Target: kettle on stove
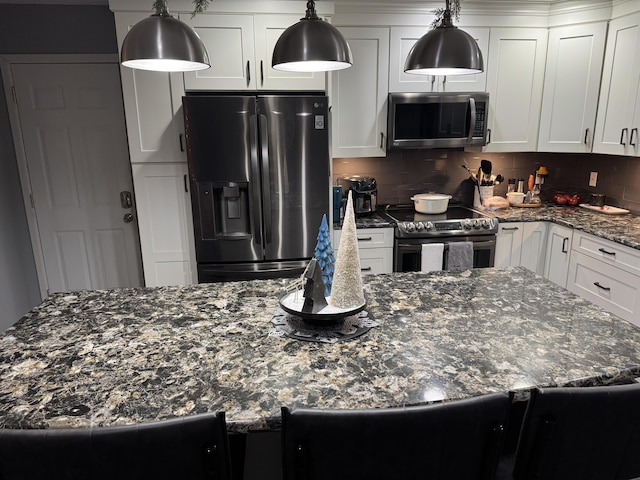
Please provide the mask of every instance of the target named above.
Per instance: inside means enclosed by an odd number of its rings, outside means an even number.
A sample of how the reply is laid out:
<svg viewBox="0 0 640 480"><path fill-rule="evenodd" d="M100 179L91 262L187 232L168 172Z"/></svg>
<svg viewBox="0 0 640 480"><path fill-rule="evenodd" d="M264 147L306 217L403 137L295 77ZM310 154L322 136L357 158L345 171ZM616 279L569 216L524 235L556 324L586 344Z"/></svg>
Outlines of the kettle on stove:
<svg viewBox="0 0 640 480"><path fill-rule="evenodd" d="M355 176L339 178L337 183L342 187L343 199L344 203L348 197L348 192L352 191L353 208L356 215L361 215L375 212L377 201L377 184L375 178L367 177L363 177L356 175Z"/></svg>

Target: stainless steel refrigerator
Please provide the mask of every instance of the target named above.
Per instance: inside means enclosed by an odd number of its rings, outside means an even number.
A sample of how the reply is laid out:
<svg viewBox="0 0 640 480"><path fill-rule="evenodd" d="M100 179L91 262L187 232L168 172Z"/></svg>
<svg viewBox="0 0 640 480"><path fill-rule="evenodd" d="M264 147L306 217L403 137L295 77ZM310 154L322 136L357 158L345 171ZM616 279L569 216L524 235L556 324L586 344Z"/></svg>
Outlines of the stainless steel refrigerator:
<svg viewBox="0 0 640 480"><path fill-rule="evenodd" d="M310 95L274 95L256 96L194 94L183 97L186 139L199 282L206 282L266 278L290 277L299 275L313 256L322 215L329 212L329 168L330 160L327 119L328 105L327 97Z"/></svg>

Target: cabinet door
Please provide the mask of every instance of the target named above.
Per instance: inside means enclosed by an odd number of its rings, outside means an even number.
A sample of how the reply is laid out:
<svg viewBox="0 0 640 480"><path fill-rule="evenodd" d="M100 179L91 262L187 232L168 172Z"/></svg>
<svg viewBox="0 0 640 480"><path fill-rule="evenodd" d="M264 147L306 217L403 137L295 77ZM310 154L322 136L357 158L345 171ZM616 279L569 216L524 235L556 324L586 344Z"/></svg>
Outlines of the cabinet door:
<svg viewBox="0 0 640 480"><path fill-rule="evenodd" d="M184 72L185 90L253 90L257 88L255 59L253 15L226 15L208 14L204 13L191 18L191 15L181 15L180 19L193 27L207 48L211 64L211 68L194 72Z"/></svg>
<svg viewBox="0 0 640 480"><path fill-rule="evenodd" d="M489 40L489 28L464 28L465 32L469 33L477 42L483 55L485 71L481 74L449 76L427 76L404 73L404 66L406 59L412 47L429 29L425 27L392 27L390 35L389 92L432 92L445 91L454 92L485 91L486 81L487 56Z"/></svg>
<svg viewBox="0 0 640 480"><path fill-rule="evenodd" d="M324 91L326 74L322 72L288 72L272 69L272 57L275 44L284 30L300 20L300 15L255 15L254 19L256 79L258 89L269 90L283 90Z"/></svg>
<svg viewBox="0 0 640 480"><path fill-rule="evenodd" d="M596 111L601 75L607 24L603 22L591 24L550 29L549 42L540 125L538 150L552 152L590 152L594 134Z"/></svg>
<svg viewBox="0 0 640 480"><path fill-rule="evenodd" d="M536 151L543 86L548 29L530 28L497 28L490 31L489 58L487 70L487 89L490 95L490 101L488 117L488 126L490 130L490 143L483 149L488 152L517 151Z"/></svg>
<svg viewBox="0 0 640 480"><path fill-rule="evenodd" d="M496 238L495 258L494 267L501 267L520 266L521 251L523 238L523 222L510 223L500 224Z"/></svg>
<svg viewBox="0 0 640 480"><path fill-rule="evenodd" d="M616 154L614 155L634 154L633 149L629 146L635 105L640 77L640 57L638 57L638 48L640 44L640 14L634 14L611 21L607 41L596 127L596 136L593 147L594 153Z"/></svg>
<svg viewBox="0 0 640 480"><path fill-rule="evenodd" d="M333 157L380 157L386 155L387 106L388 88L389 28L352 27L354 28L339 28L351 46L355 64L349 68L331 73L332 133L332 149Z"/></svg>
<svg viewBox="0 0 640 480"><path fill-rule="evenodd" d="M548 279L560 286L567 287L567 280L573 232L573 229L556 224L551 224L549 227L545 257L544 276Z"/></svg>
<svg viewBox="0 0 640 480"><path fill-rule="evenodd" d="M372 228L367 229L358 229L357 232L358 245L361 268L363 274L368 274L391 273L393 270L393 241L394 229L390 228ZM342 230L335 230L333 236L333 247L336 257L339 248Z"/></svg>
<svg viewBox="0 0 640 480"><path fill-rule="evenodd" d="M144 71L121 66L121 79L131 163L186 162L186 154L183 147L184 122L183 122L181 98L184 92L181 74ZM130 28L141 20L148 18L148 14L132 13L115 13L115 20L118 43L120 47Z"/></svg>
<svg viewBox="0 0 640 480"><path fill-rule="evenodd" d="M520 265L525 267L531 271L540 275L544 274L544 264L547 235L547 222L523 222L522 227L523 233L522 244L520 254Z"/></svg>
<svg viewBox="0 0 640 480"><path fill-rule="evenodd" d="M144 274L146 286L182 285L197 283L194 248L193 229L190 198L187 189L187 178L188 170L186 164L133 164L132 168L138 217Z"/></svg>

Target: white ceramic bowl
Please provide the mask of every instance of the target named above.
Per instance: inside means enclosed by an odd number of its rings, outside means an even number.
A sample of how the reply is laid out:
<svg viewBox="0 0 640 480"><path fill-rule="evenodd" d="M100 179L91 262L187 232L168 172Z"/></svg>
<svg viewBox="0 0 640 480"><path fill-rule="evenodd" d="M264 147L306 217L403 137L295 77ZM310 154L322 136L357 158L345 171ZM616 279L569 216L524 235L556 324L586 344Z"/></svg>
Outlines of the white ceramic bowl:
<svg viewBox="0 0 640 480"><path fill-rule="evenodd" d="M514 205L523 203L525 196L525 194L521 192L510 192L506 195L510 205Z"/></svg>

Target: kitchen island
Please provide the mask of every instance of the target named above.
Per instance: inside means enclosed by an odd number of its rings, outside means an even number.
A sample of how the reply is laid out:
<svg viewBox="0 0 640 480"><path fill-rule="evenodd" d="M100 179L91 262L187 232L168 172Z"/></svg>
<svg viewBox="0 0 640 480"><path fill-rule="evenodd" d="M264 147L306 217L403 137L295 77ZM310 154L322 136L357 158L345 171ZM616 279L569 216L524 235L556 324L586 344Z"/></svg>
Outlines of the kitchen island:
<svg viewBox="0 0 640 480"><path fill-rule="evenodd" d="M51 428L120 425L213 411L225 411L230 432L278 429L281 405L332 408L393 407L464 398L494 392L514 390L523 392L534 386L595 385L627 382L640 375L640 329L557 286L523 268L479 269L464 272L402 273L363 277L368 312L379 325L355 339L330 344L309 342L270 335L282 288L292 280L271 280L187 286L91 291L52 295L0 336L0 428Z"/></svg>

